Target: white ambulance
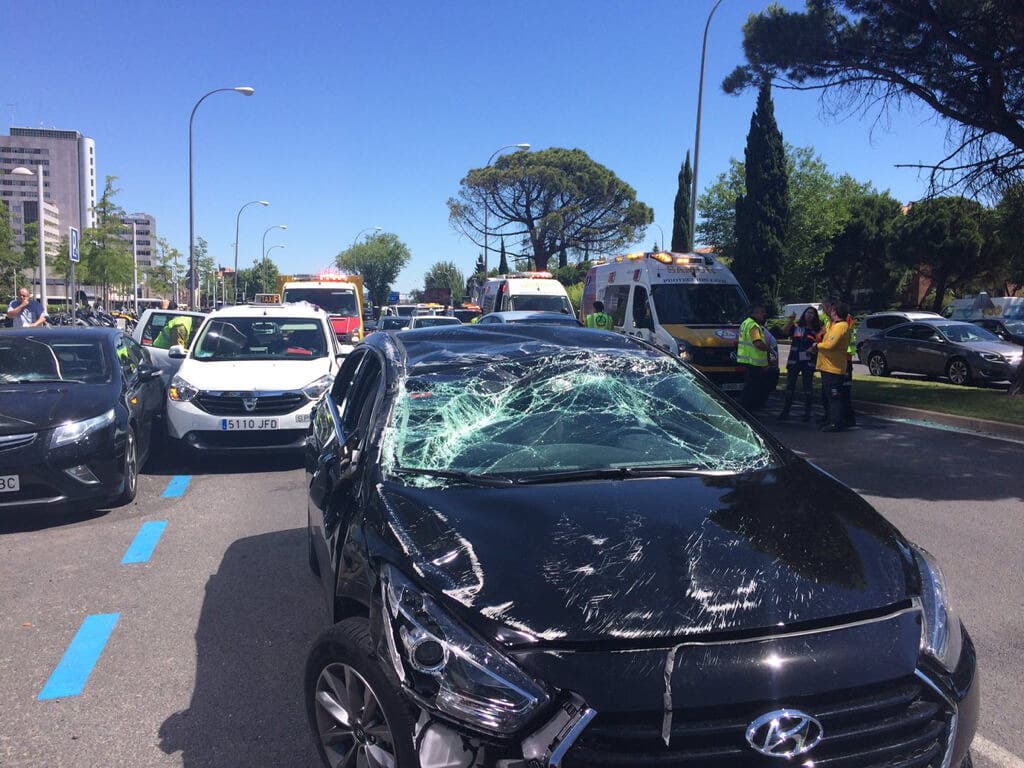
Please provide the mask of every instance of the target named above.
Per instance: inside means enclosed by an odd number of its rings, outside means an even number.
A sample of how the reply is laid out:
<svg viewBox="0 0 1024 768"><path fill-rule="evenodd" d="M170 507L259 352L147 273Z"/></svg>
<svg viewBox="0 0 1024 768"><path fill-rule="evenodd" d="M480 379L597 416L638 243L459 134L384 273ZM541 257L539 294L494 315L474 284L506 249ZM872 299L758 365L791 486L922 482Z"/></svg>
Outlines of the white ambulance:
<svg viewBox="0 0 1024 768"><path fill-rule="evenodd" d="M576 317L564 286L547 271L513 273L494 278L488 278L482 286L477 303L484 314L502 311L531 311L562 312Z"/></svg>
<svg viewBox="0 0 1024 768"><path fill-rule="evenodd" d="M726 390L742 390L743 373L736 363L738 330L747 310L748 300L735 277L728 268L713 256L693 253L639 252L615 257L605 262L596 263L588 272L582 299L583 318L594 312L594 301L601 300L607 314L612 316L615 330L647 341L678 355L708 376Z"/></svg>

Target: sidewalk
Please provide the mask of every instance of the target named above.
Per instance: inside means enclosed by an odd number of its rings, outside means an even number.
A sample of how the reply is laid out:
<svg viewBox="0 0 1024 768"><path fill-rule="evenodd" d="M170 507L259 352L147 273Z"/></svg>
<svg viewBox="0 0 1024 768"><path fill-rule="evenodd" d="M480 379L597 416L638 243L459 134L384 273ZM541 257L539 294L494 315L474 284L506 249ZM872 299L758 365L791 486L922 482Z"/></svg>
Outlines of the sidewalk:
<svg viewBox="0 0 1024 768"><path fill-rule="evenodd" d="M896 418L927 422L1000 438L1024 441L1024 426L1011 424L985 419L958 416L914 408L854 400L854 408L857 413L888 418Z"/></svg>

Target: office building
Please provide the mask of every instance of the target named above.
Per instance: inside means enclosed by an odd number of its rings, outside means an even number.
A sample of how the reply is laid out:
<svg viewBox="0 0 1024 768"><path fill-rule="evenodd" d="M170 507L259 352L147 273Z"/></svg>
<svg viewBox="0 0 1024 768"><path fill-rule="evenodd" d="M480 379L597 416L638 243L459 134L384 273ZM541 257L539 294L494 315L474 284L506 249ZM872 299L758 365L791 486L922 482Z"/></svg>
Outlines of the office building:
<svg viewBox="0 0 1024 768"><path fill-rule="evenodd" d="M25 226L38 223L38 204L36 200L28 200L14 204L10 208L10 218L11 228L15 243L19 247L24 246L25 236ZM49 202L45 202L43 208L43 228L47 258L55 257L58 253L61 237L64 235L59 208ZM29 258L37 257L37 251L33 251Z"/></svg>
<svg viewBox="0 0 1024 768"><path fill-rule="evenodd" d="M9 136L0 136L0 198L12 212L21 209L23 203L37 201L37 179L33 176L13 176L9 173L16 167L25 167L34 172L42 165L44 180L44 199L59 209L63 236L67 234L67 227L74 225L80 232L93 225L93 210L97 201L95 141L75 131L11 127Z"/></svg>
<svg viewBox="0 0 1024 768"><path fill-rule="evenodd" d="M156 230L155 217L146 213L139 212L124 215L121 220L126 226L123 236L130 245L132 241L132 224L135 223L138 265L140 270L150 268L153 264L153 253L156 242Z"/></svg>

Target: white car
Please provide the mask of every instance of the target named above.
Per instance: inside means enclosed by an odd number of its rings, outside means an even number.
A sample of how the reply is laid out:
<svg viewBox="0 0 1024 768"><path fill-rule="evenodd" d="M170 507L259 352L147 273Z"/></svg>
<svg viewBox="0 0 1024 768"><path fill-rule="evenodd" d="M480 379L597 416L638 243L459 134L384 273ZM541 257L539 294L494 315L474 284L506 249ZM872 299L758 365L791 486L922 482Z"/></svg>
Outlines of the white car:
<svg viewBox="0 0 1024 768"><path fill-rule="evenodd" d="M169 347L162 347L164 340L160 333L171 319L177 317L190 317L192 337L206 318L206 314L179 310L167 310L150 308L144 311L131 335L136 342L148 349L153 363L160 368L163 385L167 386L181 364L181 360L169 357Z"/></svg>
<svg viewBox="0 0 1024 768"><path fill-rule="evenodd" d="M190 350L173 346L170 356L183 360L168 389L167 406L168 436L180 445L199 451L253 451L301 448L304 444L313 405L331 386L340 363L341 353L326 312L305 303L274 305L232 306L210 314L193 339Z"/></svg>
<svg viewBox="0 0 1024 768"><path fill-rule="evenodd" d="M462 325L461 321L454 317L443 316L439 315L414 315L406 328L411 329L434 327L444 325Z"/></svg>

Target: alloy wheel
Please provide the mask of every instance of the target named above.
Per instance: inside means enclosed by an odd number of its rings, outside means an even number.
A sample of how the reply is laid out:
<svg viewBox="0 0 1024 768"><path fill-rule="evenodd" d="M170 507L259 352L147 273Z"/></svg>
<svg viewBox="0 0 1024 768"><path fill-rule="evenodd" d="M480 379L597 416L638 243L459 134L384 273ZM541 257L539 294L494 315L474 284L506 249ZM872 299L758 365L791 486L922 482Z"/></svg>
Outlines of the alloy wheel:
<svg viewBox="0 0 1024 768"><path fill-rule="evenodd" d="M340 662L327 665L320 673L315 690L315 699L317 730L325 754L332 768L396 768L394 740L390 726L380 706L379 699L365 679L352 667Z"/></svg>
<svg viewBox="0 0 1024 768"><path fill-rule="evenodd" d="M967 363L961 360L957 359L950 362L948 369L948 376L951 382L956 385L964 385L968 383L970 378L970 372Z"/></svg>
<svg viewBox="0 0 1024 768"><path fill-rule="evenodd" d="M869 372L874 376L884 376L886 368L885 360L883 356L879 354L874 354L869 358L868 363Z"/></svg>

